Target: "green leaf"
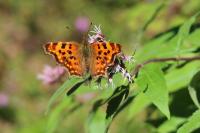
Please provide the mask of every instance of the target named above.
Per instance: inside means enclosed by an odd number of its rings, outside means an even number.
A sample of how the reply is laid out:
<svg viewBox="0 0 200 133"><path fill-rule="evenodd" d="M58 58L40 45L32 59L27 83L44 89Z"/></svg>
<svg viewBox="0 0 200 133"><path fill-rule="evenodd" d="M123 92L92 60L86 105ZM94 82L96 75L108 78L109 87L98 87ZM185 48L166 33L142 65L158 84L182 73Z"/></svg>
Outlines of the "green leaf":
<svg viewBox="0 0 200 133"><path fill-rule="evenodd" d="M121 102L125 99L126 99L129 93L129 86L125 86L123 85L121 86L116 88L109 100L108 103L106 111L106 119L107 119L113 115L117 110L120 105Z"/></svg>
<svg viewBox="0 0 200 133"><path fill-rule="evenodd" d="M197 110L197 111L193 113L193 115L189 118L187 122L180 127L177 132L178 133L190 133L196 129L200 128L200 110Z"/></svg>
<svg viewBox="0 0 200 133"><path fill-rule="evenodd" d="M155 19L160 12L163 8L165 6L164 2L160 4L156 7L155 8L153 12L151 12L153 13L148 16L151 16L147 19L139 32L138 37L139 35L139 39L141 39L144 33L148 27Z"/></svg>
<svg viewBox="0 0 200 133"><path fill-rule="evenodd" d="M151 103L148 99L146 95L143 94L145 93L141 93L138 95L137 96L131 104L129 110L128 115L127 115L129 120L140 112Z"/></svg>
<svg viewBox="0 0 200 133"><path fill-rule="evenodd" d="M70 104L71 98L67 97L64 97L62 101L63 102L60 102L58 106L52 111L48 117L47 125L46 130L47 133L54 133L62 117L62 113L61 112Z"/></svg>
<svg viewBox="0 0 200 133"><path fill-rule="evenodd" d="M56 100L57 98L63 94L65 94L65 90L70 88L76 83L82 81L82 79L78 78L73 78L69 79L66 81L64 83L61 87L59 87L57 91L53 94L48 103L47 108L45 113L46 115L49 111L52 105Z"/></svg>
<svg viewBox="0 0 200 133"><path fill-rule="evenodd" d="M164 133L175 132L180 124L182 124L186 119L187 118L178 117L174 117L174 116L169 119L171 120L168 120L163 123L158 127L157 131L160 133Z"/></svg>
<svg viewBox="0 0 200 133"><path fill-rule="evenodd" d="M165 75L165 77L169 91L170 92L174 92L186 86L188 86L189 83L193 75L198 71L200 66L200 62L198 61L194 61L186 65L180 69L176 69Z"/></svg>
<svg viewBox="0 0 200 133"><path fill-rule="evenodd" d="M158 108L168 119L170 118L170 114L168 104L168 92L166 82L164 76L164 75L161 70L159 65L155 64L150 64L145 66L144 66L139 73L138 77L136 81L136 82L140 89L144 89L147 88L146 92L144 93L153 104L158 107Z"/></svg>
<svg viewBox="0 0 200 133"><path fill-rule="evenodd" d="M135 56L135 58L137 62L143 62L147 60L152 58L159 57L164 54L165 55L161 57L171 56L173 55L174 43L177 41L174 39L168 40L175 34L172 32L168 32L170 33L167 33L163 35L158 38L152 40L146 43L142 48L142 49L136 51Z"/></svg>
<svg viewBox="0 0 200 133"><path fill-rule="evenodd" d="M197 107L198 108L200 109L200 104L199 104L197 96L196 91L193 87L189 86L188 89L190 96L192 100Z"/></svg>
<svg viewBox="0 0 200 133"><path fill-rule="evenodd" d="M85 132L92 133L103 133L106 129L106 125L105 114L102 110L98 110L95 114L93 114L91 118L89 118L86 126L86 130L88 130Z"/></svg>
<svg viewBox="0 0 200 133"><path fill-rule="evenodd" d="M186 40L187 44L188 42L190 46L190 50L191 48L194 52L195 50L196 49L200 46L200 42L199 44L200 40L200 37L199 39L200 33L200 29L195 29L197 30L193 31L192 35L191 33L190 35Z"/></svg>
<svg viewBox="0 0 200 133"><path fill-rule="evenodd" d="M195 105L200 109L200 105L197 97L197 91L200 90L200 83L199 85L200 77L200 71L196 73L193 77L188 88L190 96Z"/></svg>
<svg viewBox="0 0 200 133"><path fill-rule="evenodd" d="M196 20L197 17L199 16L200 12L197 13L193 16L181 26L178 33L177 47L176 50L178 55L179 53L180 48L184 41L189 35L190 31L190 29L192 25Z"/></svg>
<svg viewBox="0 0 200 133"><path fill-rule="evenodd" d="M155 38L150 41L146 42L144 46L136 52L135 56L134 56L137 62L141 62L145 61L149 59L163 57L176 57L177 55L177 46L176 44L179 38L179 36L177 35L172 31L164 33L163 34L156 38ZM187 42L183 44L179 50L179 54L182 56L187 53L192 52L198 48L200 46L199 41L200 30L197 29L186 37L184 41Z"/></svg>
<svg viewBox="0 0 200 133"><path fill-rule="evenodd" d="M171 72L166 74L165 77L168 89L171 93L176 91L188 85L190 81L190 80L194 74L195 73L199 70L200 65L199 61L195 61L186 65L180 69L176 69L172 71ZM131 104L129 110L128 120L136 115L146 107L150 104L150 102L145 95L142 94L144 93L140 93L134 100Z"/></svg>

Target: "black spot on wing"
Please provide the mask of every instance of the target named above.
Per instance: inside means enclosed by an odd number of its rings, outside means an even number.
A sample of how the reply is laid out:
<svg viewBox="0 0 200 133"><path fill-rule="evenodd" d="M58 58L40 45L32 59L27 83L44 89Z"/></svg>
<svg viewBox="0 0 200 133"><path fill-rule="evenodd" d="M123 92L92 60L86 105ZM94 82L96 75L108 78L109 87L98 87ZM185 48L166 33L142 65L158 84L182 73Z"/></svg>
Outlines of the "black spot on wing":
<svg viewBox="0 0 200 133"><path fill-rule="evenodd" d="M66 43L62 43L61 47L63 50L66 46Z"/></svg>
<svg viewBox="0 0 200 133"><path fill-rule="evenodd" d="M101 55L102 51L98 51L98 54Z"/></svg>
<svg viewBox="0 0 200 133"><path fill-rule="evenodd" d="M106 57L104 57L104 60L108 60L108 58Z"/></svg>
<svg viewBox="0 0 200 133"><path fill-rule="evenodd" d="M96 59L99 60L102 58L99 56L97 56Z"/></svg>
<svg viewBox="0 0 200 133"><path fill-rule="evenodd" d="M66 57L62 57L62 60L65 61L66 61Z"/></svg>
<svg viewBox="0 0 200 133"><path fill-rule="evenodd" d="M106 43L104 41L102 44L104 49L107 49Z"/></svg>
<svg viewBox="0 0 200 133"><path fill-rule="evenodd" d="M67 51L68 54L72 54L72 51L68 50Z"/></svg>
<svg viewBox="0 0 200 133"><path fill-rule="evenodd" d="M76 60L76 57L72 56L68 57L72 60L72 59Z"/></svg>
<svg viewBox="0 0 200 133"><path fill-rule="evenodd" d="M69 49L72 49L72 44L69 44Z"/></svg>

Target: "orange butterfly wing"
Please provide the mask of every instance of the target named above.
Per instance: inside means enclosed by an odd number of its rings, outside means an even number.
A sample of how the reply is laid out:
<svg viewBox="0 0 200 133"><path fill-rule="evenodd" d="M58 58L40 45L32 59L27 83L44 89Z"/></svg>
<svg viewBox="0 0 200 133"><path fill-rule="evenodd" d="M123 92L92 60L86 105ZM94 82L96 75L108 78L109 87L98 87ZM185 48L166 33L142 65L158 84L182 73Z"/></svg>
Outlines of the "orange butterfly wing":
<svg viewBox="0 0 200 133"><path fill-rule="evenodd" d="M46 52L49 54L53 55L58 63L61 64L67 68L70 75L83 76L84 72L84 66L82 58L81 51L79 44L75 42L48 42L44 47Z"/></svg>
<svg viewBox="0 0 200 133"><path fill-rule="evenodd" d="M96 76L107 76L107 68L110 66L114 65L114 60L117 54L119 54L121 51L121 46L119 44L108 42L96 42L91 44L90 43L91 54L90 59L91 57L90 64L90 71L91 75L95 77Z"/></svg>

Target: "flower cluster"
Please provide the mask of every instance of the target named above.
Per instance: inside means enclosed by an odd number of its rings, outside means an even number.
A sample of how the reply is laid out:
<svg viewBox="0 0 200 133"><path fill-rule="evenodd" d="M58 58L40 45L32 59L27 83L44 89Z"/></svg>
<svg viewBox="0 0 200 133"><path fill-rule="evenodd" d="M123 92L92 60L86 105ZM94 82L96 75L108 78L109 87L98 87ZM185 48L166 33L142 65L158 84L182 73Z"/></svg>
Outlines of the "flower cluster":
<svg viewBox="0 0 200 133"><path fill-rule="evenodd" d="M103 35L99 24L99 26L94 25L94 30L90 31L90 32L94 34L90 35L89 33L88 37L89 35L88 42L90 44L96 42L105 42L106 40L105 41L105 36Z"/></svg>
<svg viewBox="0 0 200 133"><path fill-rule="evenodd" d="M127 72L125 68L122 67L118 64L115 69L115 72L121 72L123 76L127 78L130 83L131 81L131 75Z"/></svg>
<svg viewBox="0 0 200 133"><path fill-rule="evenodd" d="M42 73L37 75L37 77L38 79L43 81L43 84L51 84L56 82L60 80L61 78L65 73L66 72L64 67L60 66L52 67L48 65L47 64L44 68Z"/></svg>

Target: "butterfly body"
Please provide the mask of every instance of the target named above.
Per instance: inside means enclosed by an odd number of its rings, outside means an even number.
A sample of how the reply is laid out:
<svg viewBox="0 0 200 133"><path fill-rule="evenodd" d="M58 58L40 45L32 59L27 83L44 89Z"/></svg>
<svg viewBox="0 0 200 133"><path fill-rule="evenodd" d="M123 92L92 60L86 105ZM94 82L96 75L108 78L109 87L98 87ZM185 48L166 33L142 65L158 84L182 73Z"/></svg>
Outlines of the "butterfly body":
<svg viewBox="0 0 200 133"><path fill-rule="evenodd" d="M66 67L70 75L73 75L82 77L89 73L92 77L107 76L107 68L112 67L116 56L121 52L121 46L118 44L110 42L96 42L89 44L85 44L83 45L76 42L71 41L69 42L51 42L47 43L44 47L46 52L49 54L53 55L58 63L61 64Z"/></svg>

